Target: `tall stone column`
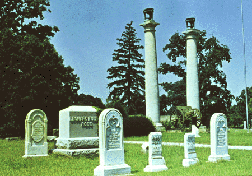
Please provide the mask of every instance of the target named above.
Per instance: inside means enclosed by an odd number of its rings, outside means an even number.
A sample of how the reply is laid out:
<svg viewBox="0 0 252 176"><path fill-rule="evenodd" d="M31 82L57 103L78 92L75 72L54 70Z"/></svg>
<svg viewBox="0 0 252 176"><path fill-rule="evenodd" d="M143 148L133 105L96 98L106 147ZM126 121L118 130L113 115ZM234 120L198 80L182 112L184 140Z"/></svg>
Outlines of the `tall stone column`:
<svg viewBox="0 0 252 176"><path fill-rule="evenodd" d="M199 87L198 72L198 68L197 49L197 37L199 33L199 30L195 29L194 30L194 26L195 18L187 18L186 21L187 30L183 33L186 37L186 59L187 57L186 67L187 71L186 72L186 96L187 106L190 106L194 109L196 109L200 110L199 95Z"/></svg>
<svg viewBox="0 0 252 176"><path fill-rule="evenodd" d="M143 11L144 15L144 23L140 24L140 26L143 26L145 35L145 88L146 110L146 117L151 118L154 123L155 123L156 127L161 127L162 125L160 122L160 118L159 97L158 80L157 67L157 63L156 46L155 31L155 27L160 24L156 22L153 19L153 13L154 9L152 8L147 8Z"/></svg>

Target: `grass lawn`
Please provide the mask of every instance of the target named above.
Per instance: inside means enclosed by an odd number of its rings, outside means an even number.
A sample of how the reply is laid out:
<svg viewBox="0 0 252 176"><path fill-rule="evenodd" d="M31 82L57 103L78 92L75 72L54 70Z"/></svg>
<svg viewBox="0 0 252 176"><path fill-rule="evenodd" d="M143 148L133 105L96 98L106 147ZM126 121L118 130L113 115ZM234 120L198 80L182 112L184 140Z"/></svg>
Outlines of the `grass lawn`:
<svg viewBox="0 0 252 176"><path fill-rule="evenodd" d="M252 132L248 133L247 134L247 130L239 129L230 129L230 132L228 132L228 145L235 146L252 146ZM185 132L178 132L172 133L166 132L162 132L162 141L165 142L178 142L183 143L184 141L184 136ZM210 144L210 133L200 133L198 134L202 137L196 138L195 139L195 143L204 144ZM148 136L141 136L143 137L133 136L135 137L129 137L123 139L126 141L148 141Z"/></svg>
<svg viewBox="0 0 252 176"><path fill-rule="evenodd" d="M125 144L125 163L131 166L132 174L139 176L158 175L238 175L251 175L252 171L251 163L252 161L252 151L238 150L229 150L229 154L231 158L231 161L221 161L217 163L211 163L207 162L209 156L211 151L210 148L196 148L197 155L199 160L199 163L188 168L184 168L182 164L184 153L183 147L173 146L163 146L163 155L165 159L168 170L166 171L154 173L144 173L143 170L148 163L148 154L141 153L141 145L137 144ZM80 175L91 176L94 172L94 168L99 165L99 156L89 158L85 157L75 157L59 156L54 154L50 154L46 157L31 158L25 159L21 157L24 155L24 140L12 141L0 140L0 153L1 151L0 161L1 165L0 170L0 175L69 175ZM251 144L252 133L247 133L247 131L242 130L236 131L231 129L231 133L228 133L229 141L229 145L246 145ZM184 133L163 133L163 141L182 142ZM200 133L201 138L196 138L196 143L202 143L209 144L209 133ZM147 136L143 137L125 138L128 140L133 140L147 141ZM49 149L53 149L53 143L49 142Z"/></svg>

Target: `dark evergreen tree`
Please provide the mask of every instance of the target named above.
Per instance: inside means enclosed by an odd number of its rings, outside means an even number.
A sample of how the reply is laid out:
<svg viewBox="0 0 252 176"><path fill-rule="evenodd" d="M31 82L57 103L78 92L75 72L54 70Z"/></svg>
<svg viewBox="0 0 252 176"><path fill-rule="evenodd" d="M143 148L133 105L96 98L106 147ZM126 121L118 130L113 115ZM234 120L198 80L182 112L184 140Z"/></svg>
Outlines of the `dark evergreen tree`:
<svg viewBox="0 0 252 176"><path fill-rule="evenodd" d="M221 69L223 60L224 61L230 62L231 59L229 50L227 46L219 43L219 41L213 36L207 40L206 36L206 31L201 31L199 36L197 48L197 53L199 61L198 67L199 79L200 101L200 110L202 114L203 119L202 120L205 125L208 125L212 114L218 112L227 113L230 107L233 96L227 88L226 75ZM167 92L166 99L162 96L162 103L166 103L165 105L161 105L161 107L178 106L186 106L186 74L185 70L186 62L186 36L176 33L169 38L169 42L163 49L164 52L168 50L169 51L167 55L170 60L175 63L173 65L165 63L162 63L158 71L163 74L172 73L177 76L183 78L181 80L173 83L162 83L163 88Z"/></svg>
<svg viewBox="0 0 252 176"><path fill-rule="evenodd" d="M102 109L105 109L105 105L103 103L100 98L96 98L91 95L79 94L81 95L77 95L74 101L74 104L77 105L90 106L94 106L98 107Z"/></svg>
<svg viewBox="0 0 252 176"><path fill-rule="evenodd" d="M143 49L143 46L139 44L140 39L136 38L136 30L132 26L132 22L125 26L125 30L122 34L121 39L117 38L119 49L114 50L113 57L113 61L116 61L118 64L118 66L113 66L108 69L109 74L108 79L114 80L108 84L108 88L113 88L109 95L109 100L113 101L119 98L121 102L127 106L128 112L130 114L144 113L145 106L144 99L144 70L143 72L144 65L144 61L142 58L142 54L140 54L138 50Z"/></svg>

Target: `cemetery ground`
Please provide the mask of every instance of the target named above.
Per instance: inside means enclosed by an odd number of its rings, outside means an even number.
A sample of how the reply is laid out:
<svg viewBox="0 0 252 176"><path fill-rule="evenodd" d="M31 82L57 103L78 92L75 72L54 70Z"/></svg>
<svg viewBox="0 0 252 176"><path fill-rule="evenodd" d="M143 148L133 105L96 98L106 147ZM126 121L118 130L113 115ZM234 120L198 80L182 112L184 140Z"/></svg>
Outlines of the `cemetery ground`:
<svg viewBox="0 0 252 176"><path fill-rule="evenodd" d="M196 147L196 151L199 161L200 162L187 168L183 167L182 162L184 158L184 146L167 146L163 145L162 150L162 155L165 159L168 170L154 173L146 173L142 171L148 163L148 154L141 153L141 144L132 144L124 143L125 155L125 161L131 168L131 173L134 175L146 176L147 175L224 175L250 175L252 171L251 165L252 157L252 150L245 150L229 149L230 161L220 161L216 163L206 162L208 161L208 157L211 153L211 149L203 147ZM25 142L24 140L19 140L7 141L3 139L0 142L0 147L1 153L0 160L1 162L0 175L94 175L94 170L99 164L99 156L81 157L76 157L62 156L50 153L49 156L43 157L21 158L24 154ZM228 135L228 145L235 146L252 146L252 132L247 133L247 130L239 129L231 129ZM185 132L174 132L176 133L162 132L162 142L176 142L183 143ZM200 133L201 138L195 138L195 143L204 144L210 144L210 133ZM148 136L138 137L128 137L123 140L127 141L148 141ZM54 148L54 142L49 142L49 150Z"/></svg>

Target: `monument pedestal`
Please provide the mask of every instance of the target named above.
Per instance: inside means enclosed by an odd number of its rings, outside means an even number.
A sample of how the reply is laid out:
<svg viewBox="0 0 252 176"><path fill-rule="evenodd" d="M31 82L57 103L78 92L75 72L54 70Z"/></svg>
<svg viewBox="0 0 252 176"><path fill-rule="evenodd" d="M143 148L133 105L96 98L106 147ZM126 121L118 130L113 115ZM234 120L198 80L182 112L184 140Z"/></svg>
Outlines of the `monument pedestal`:
<svg viewBox="0 0 252 176"><path fill-rule="evenodd" d="M165 162L164 157L160 157L162 158L154 159L156 158L152 159L152 162L151 160L150 165L148 165L144 168L144 172L156 172L166 170L168 169L166 165L165 166Z"/></svg>
<svg viewBox="0 0 252 176"><path fill-rule="evenodd" d="M91 149L54 149L52 152L55 154L65 155L72 156L81 156L94 155L98 155L99 153L99 148L93 148Z"/></svg>
<svg viewBox="0 0 252 176"><path fill-rule="evenodd" d="M72 156L81 156L85 155L98 154L99 152L99 137L81 137L77 138L60 138L54 139L57 141L56 144L57 149L54 149L52 152L55 154L67 155Z"/></svg>
<svg viewBox="0 0 252 176"><path fill-rule="evenodd" d="M194 158L196 159L183 159L183 166L185 167L189 167L190 165L194 165L195 164L199 161L198 158Z"/></svg>
<svg viewBox="0 0 252 176"><path fill-rule="evenodd" d="M25 143L25 155L21 157L25 158L32 157L48 156L48 143L46 142L45 141L43 145L31 145L31 143Z"/></svg>
<svg viewBox="0 0 252 176"><path fill-rule="evenodd" d="M208 161L213 162L217 162L219 160L228 160L229 162L230 158L230 155L211 155L208 157Z"/></svg>
<svg viewBox="0 0 252 176"><path fill-rule="evenodd" d="M105 166L101 166L101 165L96 167L94 170L94 175L97 176L104 176L115 175L126 174L130 174L131 172L131 167L129 165L125 164L120 164L122 165Z"/></svg>

